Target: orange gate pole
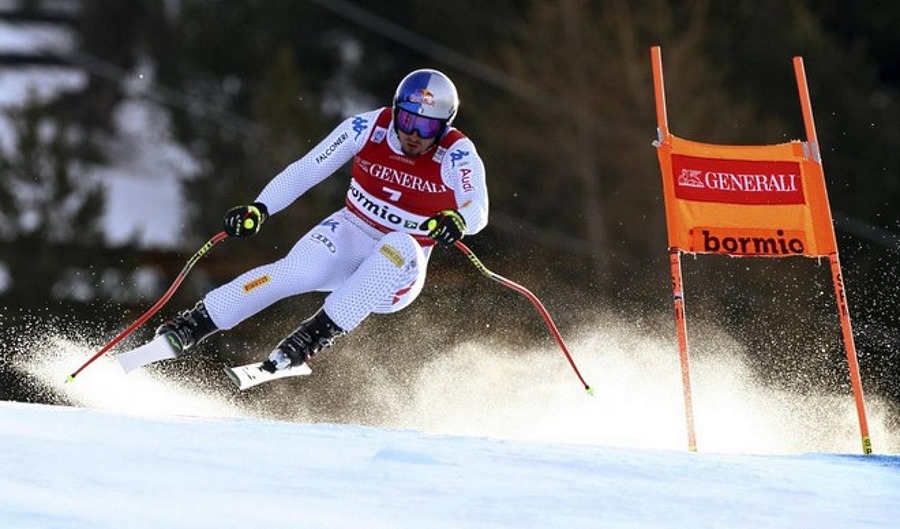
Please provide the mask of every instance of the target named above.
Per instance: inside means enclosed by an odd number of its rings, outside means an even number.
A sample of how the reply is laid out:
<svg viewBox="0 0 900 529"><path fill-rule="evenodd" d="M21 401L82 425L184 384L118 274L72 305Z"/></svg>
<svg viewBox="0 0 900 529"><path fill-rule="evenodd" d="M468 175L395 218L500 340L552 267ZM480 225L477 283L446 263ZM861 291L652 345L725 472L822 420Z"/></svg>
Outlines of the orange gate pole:
<svg viewBox="0 0 900 529"><path fill-rule="evenodd" d="M676 323L676 329L679 352L688 446L689 451L696 451L697 447L692 398L687 328L682 281L681 249L673 247L669 247L670 264L673 288L673 299ZM652 67L656 107L658 134L658 142L663 145L668 139L669 135L660 46L653 46L651 50Z"/></svg>
<svg viewBox="0 0 900 529"><path fill-rule="evenodd" d="M675 312L677 337L682 381L688 444L689 451L697 451L697 446L693 410L687 331L682 281L681 252L676 248L670 248L670 263L673 287L673 300Z"/></svg>
<svg viewBox="0 0 900 529"><path fill-rule="evenodd" d="M864 398L849 309L837 249L836 240L834 244L835 251L829 255L829 261L836 297L837 305L848 364L851 385L854 396L864 454L872 454L871 440L869 434ZM817 163L821 164L821 156L802 57L793 57L793 63L807 138L811 153ZM831 237L835 238L833 226L829 217L831 228ZM830 206L827 210L830 218Z"/></svg>

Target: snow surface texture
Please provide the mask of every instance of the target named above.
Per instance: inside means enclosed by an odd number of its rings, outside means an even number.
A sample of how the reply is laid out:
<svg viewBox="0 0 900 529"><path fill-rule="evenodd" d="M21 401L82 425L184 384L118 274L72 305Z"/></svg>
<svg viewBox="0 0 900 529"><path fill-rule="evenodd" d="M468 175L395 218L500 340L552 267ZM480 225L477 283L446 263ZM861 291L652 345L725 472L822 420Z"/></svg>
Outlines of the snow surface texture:
<svg viewBox="0 0 900 529"><path fill-rule="evenodd" d="M876 455L862 456L852 396L782 395L760 386L724 341L716 358L697 358L693 365L699 453L687 453L678 364L670 340L658 341L606 325L607 330L569 341L596 396L586 396L559 351L549 349L512 353L476 343L463 344L424 367L411 392L369 373L370 386L355 388L368 399L386 399L392 412L364 425L339 424L297 399L284 399L278 405L296 408L296 421L274 421L246 404L248 394L222 393L221 385L192 382L165 369L143 369L126 375L112 358L101 358L69 385L62 381L96 349L67 339L39 340L39 346L18 356L19 368L75 404L71 407L0 402L0 526L20 528L297 527L334 528L550 527L587 528L900 528L900 459L896 434L887 427L887 411L870 395L869 420ZM365 369L350 351L335 351L329 361L350 360L343 370ZM288 385L314 382L313 377L273 382Z"/></svg>
<svg viewBox="0 0 900 529"><path fill-rule="evenodd" d="M900 522L900 457L823 454L760 456L614 448L560 443L530 443L474 437L428 435L416 431L332 424L300 424L236 418L156 417L34 404L0 403L0 517L5 528L230 528L235 527L310 528L631 528L896 528Z"/></svg>

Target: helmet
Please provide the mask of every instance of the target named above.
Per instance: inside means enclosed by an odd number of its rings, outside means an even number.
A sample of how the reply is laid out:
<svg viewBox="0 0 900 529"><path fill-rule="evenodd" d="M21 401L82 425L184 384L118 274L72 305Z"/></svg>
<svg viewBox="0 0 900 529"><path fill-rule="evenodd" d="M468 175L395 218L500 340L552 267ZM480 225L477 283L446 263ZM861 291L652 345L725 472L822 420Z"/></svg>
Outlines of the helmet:
<svg viewBox="0 0 900 529"><path fill-rule="evenodd" d="M459 104L459 98L456 88L453 83L445 74L433 69L420 69L410 73L402 80L398 86L393 99L393 107L394 115L400 109L428 118L443 120L446 126L450 125L456 115Z"/></svg>

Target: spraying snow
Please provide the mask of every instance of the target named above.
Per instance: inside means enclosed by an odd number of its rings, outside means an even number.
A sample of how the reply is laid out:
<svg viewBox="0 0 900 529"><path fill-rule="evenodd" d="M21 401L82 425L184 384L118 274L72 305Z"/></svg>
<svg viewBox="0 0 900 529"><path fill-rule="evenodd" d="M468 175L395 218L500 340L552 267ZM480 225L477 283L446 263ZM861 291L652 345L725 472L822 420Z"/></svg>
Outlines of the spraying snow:
<svg viewBox="0 0 900 529"><path fill-rule="evenodd" d="M95 351L90 348L58 337L50 342L50 354L28 355L20 367L77 406L140 414L215 417L252 416L267 417L273 390L279 396L276 402L293 410L287 419L304 422L350 422L436 433L543 442L562 442L645 449L685 450L687 445L679 364L673 343L643 336L625 326L606 323L596 331L568 342L586 378L597 391L588 397L558 351L543 348L527 351L513 351L474 342L464 343L416 368L411 379L400 383L373 367L364 368L351 352L329 351L341 371L364 377L362 384L351 385L356 401L376 403L381 411L375 419L360 411L351 417L339 415L335 406L322 410L288 393L316 381L312 378L269 383L269 392L234 394L225 384L205 386L150 368L126 375L112 358L101 358L71 384L64 384L67 374ZM775 391L757 380L741 357L740 346L724 337L717 337L720 348L716 355L692 359L695 418L699 451L731 453L861 452L852 395L821 395ZM867 399L870 431L876 453L900 452L900 436L888 428L888 405L870 394Z"/></svg>
<svg viewBox="0 0 900 529"><path fill-rule="evenodd" d="M490 356L476 344L465 344L424 370L410 405L401 410L399 424L431 432L496 437L541 442L570 442L634 448L686 450L687 444L680 370L673 344L604 331L570 342L572 350L594 352L579 357L581 367L596 393L593 397L586 396L561 357L554 357L545 350L510 356ZM773 390L758 382L737 352L738 345L723 343L719 356L694 359L692 367L695 417L699 450L730 453L792 453L809 451L859 453L861 448L853 396L795 395ZM886 427L887 411L878 398L868 398L870 435L881 451L900 451L897 434Z"/></svg>
<svg viewBox="0 0 900 529"><path fill-rule="evenodd" d="M112 357L101 358L81 374L71 383L66 384L65 380L72 370L92 355L95 351L66 339L56 338L49 341L48 354L34 355L27 366L27 371L54 390L80 406L141 415L184 415L202 417L234 417L243 415L240 409L221 397L155 374L148 370L127 375Z"/></svg>

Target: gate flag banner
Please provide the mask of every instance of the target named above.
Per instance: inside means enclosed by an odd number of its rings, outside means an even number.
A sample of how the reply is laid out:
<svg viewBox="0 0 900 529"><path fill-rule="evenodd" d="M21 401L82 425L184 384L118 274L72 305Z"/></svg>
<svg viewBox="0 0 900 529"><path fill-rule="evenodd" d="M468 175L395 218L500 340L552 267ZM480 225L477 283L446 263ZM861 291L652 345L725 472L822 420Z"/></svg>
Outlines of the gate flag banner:
<svg viewBox="0 0 900 529"><path fill-rule="evenodd" d="M658 138L655 143L662 175L674 306L683 391L688 448L695 452L697 445L693 411L686 309L681 258L682 253L722 254L732 256L784 257L789 256L825 257L829 263L864 454L872 453L862 386L850 315L827 194L819 147L802 58L794 56L793 63L807 140L768 145L721 145L685 140L669 132L660 46L653 46L651 52Z"/></svg>
<svg viewBox="0 0 900 529"><path fill-rule="evenodd" d="M737 256L826 256L837 251L822 165L808 143L797 141L782 144L755 146L718 145L685 140L670 134L658 146L658 157L662 172L669 245L686 253L716 253Z"/></svg>

